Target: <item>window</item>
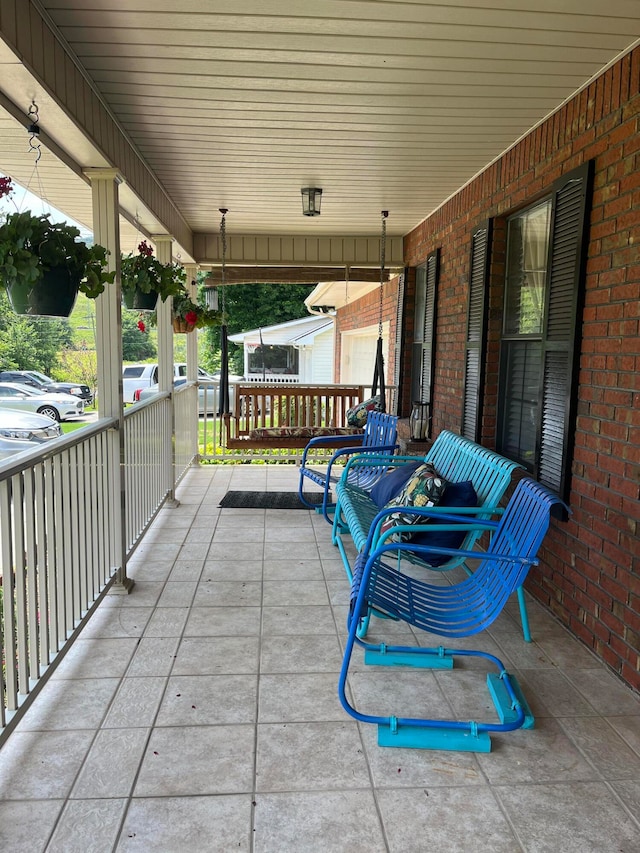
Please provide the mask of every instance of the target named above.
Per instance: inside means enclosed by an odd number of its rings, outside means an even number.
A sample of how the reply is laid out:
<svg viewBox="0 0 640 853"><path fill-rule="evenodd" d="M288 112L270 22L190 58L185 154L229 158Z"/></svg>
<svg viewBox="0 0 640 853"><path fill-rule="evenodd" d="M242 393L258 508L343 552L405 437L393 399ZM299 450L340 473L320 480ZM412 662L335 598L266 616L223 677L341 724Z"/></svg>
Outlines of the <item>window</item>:
<svg viewBox="0 0 640 853"><path fill-rule="evenodd" d="M429 426L426 436L430 435L432 393L434 363L437 292L440 256L439 249L429 255L425 263L416 268L414 328L414 341L412 351L412 363L411 402L429 403Z"/></svg>
<svg viewBox="0 0 640 853"><path fill-rule="evenodd" d="M523 464L538 480L568 500L577 390L580 324L582 309L584 272L593 164L587 163L557 181L549 198L508 219L503 322L501 339L497 446L499 451Z"/></svg>
<svg viewBox="0 0 640 853"><path fill-rule="evenodd" d="M506 277L501 347L500 410L498 436L498 444L503 454L533 470L536 447L536 437L540 400L542 357L542 340L546 290L551 204L550 199L508 219L507 233Z"/></svg>

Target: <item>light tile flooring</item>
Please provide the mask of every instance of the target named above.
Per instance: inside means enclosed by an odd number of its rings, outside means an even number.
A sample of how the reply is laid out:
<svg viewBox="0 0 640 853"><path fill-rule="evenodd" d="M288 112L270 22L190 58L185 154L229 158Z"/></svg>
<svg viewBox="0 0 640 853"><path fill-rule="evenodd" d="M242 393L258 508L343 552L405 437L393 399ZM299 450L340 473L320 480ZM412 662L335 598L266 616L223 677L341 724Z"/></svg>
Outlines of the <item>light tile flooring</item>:
<svg viewBox="0 0 640 853"><path fill-rule="evenodd" d="M218 466L192 470L179 490L180 507L163 510L129 566L137 584L128 598L110 594L0 753L0 850L4 853L210 852L297 853L448 853L452 851L499 853L631 853L640 850L640 705L637 699L536 604L530 606L535 643L523 644L514 607L473 644L496 653L519 678L536 716L536 728L494 736L492 753L480 754L379 748L373 726L356 723L341 707L335 693L343 643L348 586L326 522L308 511L220 510L217 503L228 489L296 489L296 469L285 466ZM350 685L360 703L383 707L386 695L408 711L423 708L471 719L487 713L488 697L474 663L446 672L386 671L357 664ZM399 636L409 629L386 621L384 628Z"/></svg>

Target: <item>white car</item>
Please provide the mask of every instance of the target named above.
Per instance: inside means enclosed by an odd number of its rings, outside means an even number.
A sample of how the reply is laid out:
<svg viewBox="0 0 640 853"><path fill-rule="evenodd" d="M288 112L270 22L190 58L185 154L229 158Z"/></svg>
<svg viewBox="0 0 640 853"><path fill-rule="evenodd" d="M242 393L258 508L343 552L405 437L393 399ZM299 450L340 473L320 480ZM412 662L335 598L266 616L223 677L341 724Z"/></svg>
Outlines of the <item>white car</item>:
<svg viewBox="0 0 640 853"><path fill-rule="evenodd" d="M38 413L49 417L56 421L61 421L81 416L84 411L84 404L83 400L68 394L43 391L16 383L0 382L0 410L8 408L25 412Z"/></svg>
<svg viewBox="0 0 640 853"><path fill-rule="evenodd" d="M123 366L123 400L125 404L137 401L136 392L146 389L158 383L158 363L144 363L142 364L128 364ZM175 363L174 368L174 379L186 377L187 367L185 363ZM208 380L214 378L201 368L197 367L197 375L199 380Z"/></svg>
<svg viewBox="0 0 640 853"><path fill-rule="evenodd" d="M58 437L62 434L60 426L56 421L46 416L37 414L10 409L0 409L0 460L10 457L20 452L34 449L38 445Z"/></svg>

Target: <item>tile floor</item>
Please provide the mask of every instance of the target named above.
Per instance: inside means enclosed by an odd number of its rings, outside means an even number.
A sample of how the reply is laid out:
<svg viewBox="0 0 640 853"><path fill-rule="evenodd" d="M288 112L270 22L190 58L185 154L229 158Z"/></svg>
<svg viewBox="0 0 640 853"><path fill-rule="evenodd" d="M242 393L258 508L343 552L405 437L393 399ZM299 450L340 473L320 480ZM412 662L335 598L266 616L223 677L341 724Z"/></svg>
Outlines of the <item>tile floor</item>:
<svg viewBox="0 0 640 853"><path fill-rule="evenodd" d="M492 753L476 754L379 748L374 726L357 724L340 706L336 693L349 589L326 522L308 511L220 510L217 503L228 489L295 489L295 469L287 466L218 466L192 470L178 491L180 507L163 510L129 565L136 586L127 598L110 594L0 753L0 850L4 853L135 853L227 853L241 850L256 853L448 853L459 850L474 853L636 853L640 848L640 703L630 692L536 604L530 606L535 643L523 644L514 606L474 643L497 654L518 677L537 717L535 729L494 736ZM393 695L395 703L473 718L487 713L488 699L473 662L451 671L423 672L387 671L356 664L350 686L358 700L394 712L381 697ZM385 629L399 636L409 629L385 621Z"/></svg>

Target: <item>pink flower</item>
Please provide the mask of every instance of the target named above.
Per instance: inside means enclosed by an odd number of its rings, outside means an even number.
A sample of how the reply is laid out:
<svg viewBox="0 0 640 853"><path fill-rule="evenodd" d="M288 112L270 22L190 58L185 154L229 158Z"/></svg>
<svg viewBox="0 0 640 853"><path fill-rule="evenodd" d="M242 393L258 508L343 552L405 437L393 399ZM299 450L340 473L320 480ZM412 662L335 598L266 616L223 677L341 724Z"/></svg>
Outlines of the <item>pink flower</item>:
<svg viewBox="0 0 640 853"><path fill-rule="evenodd" d="M142 240L138 246L138 250L141 255L149 256L153 256L153 248L149 246L145 240Z"/></svg>
<svg viewBox="0 0 640 853"><path fill-rule="evenodd" d="M0 198L8 196L13 192L12 179L9 177L0 177Z"/></svg>
<svg viewBox="0 0 640 853"><path fill-rule="evenodd" d="M184 318L186 323L189 325L195 325L197 321L198 317L196 312L192 311L187 311Z"/></svg>

